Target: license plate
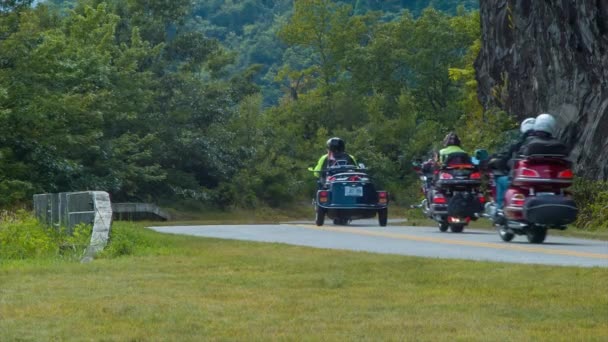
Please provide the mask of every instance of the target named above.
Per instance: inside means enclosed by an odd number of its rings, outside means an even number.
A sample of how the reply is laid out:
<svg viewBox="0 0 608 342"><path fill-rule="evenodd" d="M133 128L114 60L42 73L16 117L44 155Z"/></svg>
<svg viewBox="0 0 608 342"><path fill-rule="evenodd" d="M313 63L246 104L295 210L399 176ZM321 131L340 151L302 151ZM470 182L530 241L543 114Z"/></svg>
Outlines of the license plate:
<svg viewBox="0 0 608 342"><path fill-rule="evenodd" d="M538 192L537 191L536 196L553 196L556 194L552 192Z"/></svg>
<svg viewBox="0 0 608 342"><path fill-rule="evenodd" d="M361 187L345 187L345 196L363 197L363 188Z"/></svg>

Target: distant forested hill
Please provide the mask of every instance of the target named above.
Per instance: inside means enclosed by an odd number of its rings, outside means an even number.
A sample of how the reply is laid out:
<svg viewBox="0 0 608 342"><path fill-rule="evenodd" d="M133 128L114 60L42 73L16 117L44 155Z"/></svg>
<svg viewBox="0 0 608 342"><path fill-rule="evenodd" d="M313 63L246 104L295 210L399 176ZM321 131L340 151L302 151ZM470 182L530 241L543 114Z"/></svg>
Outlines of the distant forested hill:
<svg viewBox="0 0 608 342"><path fill-rule="evenodd" d="M231 73L241 72L253 67L255 74L254 80L261 87L265 105L276 104L282 93L275 79L280 67L292 57L293 53L276 36L277 30L286 23L293 10L293 0L194 0L193 11L187 15L190 29L202 32L208 37L217 39L235 53L235 63ZM333 2L351 6L353 14L362 14L372 11L383 11L383 21L397 20L403 11L410 11L414 17L419 16L424 9L430 7L451 14L456 14L459 7L468 10L479 9L479 0L346 0ZM76 0L48 0L60 7L70 7Z"/></svg>
<svg viewBox="0 0 608 342"><path fill-rule="evenodd" d="M209 36L216 38L238 53L238 59L235 70L241 71L254 64L261 65L256 81L262 86L266 104L276 103L281 94L274 80L280 65L292 55L276 37L276 33L279 27L285 23L293 10L293 0L246 0L242 1L222 0L198 0L193 13L193 25L202 30ZM334 2L350 5L354 14L361 14L371 11L383 11L385 20L392 20L398 18L403 11L408 10L417 18L425 8L430 6L434 8L454 15L460 5L467 10L479 9L479 0L347 0Z"/></svg>

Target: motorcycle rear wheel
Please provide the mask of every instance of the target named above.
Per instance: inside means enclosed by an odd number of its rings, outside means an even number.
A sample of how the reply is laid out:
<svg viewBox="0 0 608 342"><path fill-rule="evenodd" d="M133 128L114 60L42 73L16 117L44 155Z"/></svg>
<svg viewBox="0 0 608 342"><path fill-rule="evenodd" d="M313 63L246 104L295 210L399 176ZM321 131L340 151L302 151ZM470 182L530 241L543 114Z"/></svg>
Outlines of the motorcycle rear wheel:
<svg viewBox="0 0 608 342"><path fill-rule="evenodd" d="M458 224L453 224L449 226L451 227L450 228L451 232L456 233L460 233L464 230L464 226L466 225Z"/></svg>
<svg viewBox="0 0 608 342"><path fill-rule="evenodd" d="M333 224L336 225L348 225L350 220L346 218L337 218L333 220Z"/></svg>
<svg viewBox="0 0 608 342"><path fill-rule="evenodd" d="M529 242L535 244L539 244L543 243L546 237L547 232L547 228L546 227L534 226L530 226L526 231L526 235Z"/></svg>
<svg viewBox="0 0 608 342"><path fill-rule="evenodd" d="M442 232L446 232L448 230L449 226L449 224L445 222L440 222L439 225L439 230Z"/></svg>
<svg viewBox="0 0 608 342"><path fill-rule="evenodd" d="M387 225L388 215L388 210L387 208L383 208L378 211L378 219L379 225L383 227Z"/></svg>
<svg viewBox="0 0 608 342"><path fill-rule="evenodd" d="M318 206L316 208L315 224L318 226L322 226L324 224L325 216L325 209L322 208Z"/></svg>
<svg viewBox="0 0 608 342"><path fill-rule="evenodd" d="M514 238L515 234L510 232L505 226L503 226L499 228L499 234L502 240L506 242L509 242Z"/></svg>

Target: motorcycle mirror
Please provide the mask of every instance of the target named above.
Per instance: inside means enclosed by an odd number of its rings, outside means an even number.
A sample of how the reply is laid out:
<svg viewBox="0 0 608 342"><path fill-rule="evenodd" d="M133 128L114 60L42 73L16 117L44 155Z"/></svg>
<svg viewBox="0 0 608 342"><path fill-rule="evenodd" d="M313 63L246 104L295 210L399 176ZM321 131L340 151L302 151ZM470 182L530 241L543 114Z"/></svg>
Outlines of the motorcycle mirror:
<svg viewBox="0 0 608 342"><path fill-rule="evenodd" d="M359 163L358 166L360 169L365 169L366 168L364 164L363 163Z"/></svg>
<svg viewBox="0 0 608 342"><path fill-rule="evenodd" d="M489 154L487 150L483 149L476 149L475 152L475 158L480 161L486 160L489 159Z"/></svg>

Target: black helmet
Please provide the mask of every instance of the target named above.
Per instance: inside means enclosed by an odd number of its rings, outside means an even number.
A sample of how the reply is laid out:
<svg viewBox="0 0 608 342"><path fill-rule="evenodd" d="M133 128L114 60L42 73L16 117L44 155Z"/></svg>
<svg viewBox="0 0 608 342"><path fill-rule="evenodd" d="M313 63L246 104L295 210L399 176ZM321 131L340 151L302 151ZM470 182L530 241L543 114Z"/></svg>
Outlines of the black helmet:
<svg viewBox="0 0 608 342"><path fill-rule="evenodd" d="M330 138L327 142L327 149L330 151L334 153L340 153L345 151L345 144L343 140L342 139L337 137L332 137L334 138Z"/></svg>
<svg viewBox="0 0 608 342"><path fill-rule="evenodd" d="M451 132L447 134L443 141L444 148L445 147L454 145L456 146L460 146L461 143L459 138L457 134L453 132Z"/></svg>

